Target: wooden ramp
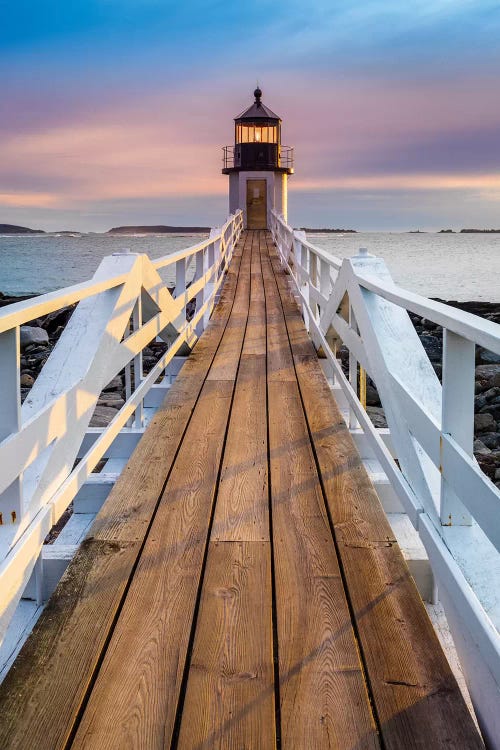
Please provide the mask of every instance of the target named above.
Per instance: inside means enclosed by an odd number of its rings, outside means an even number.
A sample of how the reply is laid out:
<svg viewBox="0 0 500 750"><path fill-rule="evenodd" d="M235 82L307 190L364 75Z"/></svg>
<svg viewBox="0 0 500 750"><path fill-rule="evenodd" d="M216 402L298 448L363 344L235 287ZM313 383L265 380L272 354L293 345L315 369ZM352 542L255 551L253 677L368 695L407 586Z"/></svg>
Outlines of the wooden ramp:
<svg viewBox="0 0 500 750"><path fill-rule="evenodd" d="M342 749L481 748L482 744L376 496L326 382L267 232L245 232L237 249L212 320L136 450L0 690L0 747L26 750L139 749Z"/></svg>

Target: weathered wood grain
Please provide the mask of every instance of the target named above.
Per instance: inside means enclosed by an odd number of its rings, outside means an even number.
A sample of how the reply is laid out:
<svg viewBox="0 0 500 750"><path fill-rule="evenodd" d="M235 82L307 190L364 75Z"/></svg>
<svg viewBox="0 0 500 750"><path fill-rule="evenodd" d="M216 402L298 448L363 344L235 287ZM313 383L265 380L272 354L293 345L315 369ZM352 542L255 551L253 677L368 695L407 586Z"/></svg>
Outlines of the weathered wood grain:
<svg viewBox="0 0 500 750"><path fill-rule="evenodd" d="M289 382L287 370L282 381L277 381L277 370L268 379L270 469L280 685L282 748L337 748L350 747L375 748L379 746L340 572L296 382ZM280 362L291 356L279 295L269 262L263 259L266 303L275 327L267 336L277 335L273 347L288 348L290 354L279 354Z"/></svg>
<svg viewBox="0 0 500 750"><path fill-rule="evenodd" d="M88 538L83 544L0 688L0 748L18 748L36 747L40 750L56 750L65 746L103 651L164 484L228 320L239 279L240 259L243 247L242 241L235 254L219 303L205 334L199 341L162 407L156 414L98 516Z"/></svg>
<svg viewBox="0 0 500 750"><path fill-rule="evenodd" d="M178 748L273 748L276 743L274 673L272 642L272 596L268 506L266 382L266 337L265 306L258 237L252 248L249 316L238 374L208 555L180 729Z"/></svg>
<svg viewBox="0 0 500 750"><path fill-rule="evenodd" d="M224 440L235 383L227 375L232 369L235 378L237 367L228 359L240 359L245 328L238 323L249 309L249 287L250 249L246 247L241 260L240 272L243 283L237 286L234 303L220 345L212 363L226 376L220 380L206 379L159 505L102 664L72 745L73 749L94 748L146 747L150 750L163 748L172 737L203 566ZM230 347L224 345L227 338L232 342Z"/></svg>
<svg viewBox="0 0 500 750"><path fill-rule="evenodd" d="M274 701L271 607L271 583L269 542L213 542L210 546L180 732L178 748L184 750L211 748L251 750L258 748L274 749L276 743Z"/></svg>
<svg viewBox="0 0 500 750"><path fill-rule="evenodd" d="M390 526L344 422L337 408L278 262L274 257L273 264L286 317L300 388L333 524L342 566L349 593L385 748L479 748L483 746L394 537Z"/></svg>
<svg viewBox="0 0 500 750"><path fill-rule="evenodd" d="M231 401L232 383L207 381L188 429L148 536L122 609L72 747L77 748L100 748L145 747L151 750L164 747L165 741L169 742L172 734L202 567L221 451Z"/></svg>
<svg viewBox="0 0 500 750"><path fill-rule="evenodd" d="M258 242L253 248L252 257L251 291L248 320L238 374L222 469L212 534L214 540L234 541L269 540L267 426L266 403L266 322L264 292Z"/></svg>

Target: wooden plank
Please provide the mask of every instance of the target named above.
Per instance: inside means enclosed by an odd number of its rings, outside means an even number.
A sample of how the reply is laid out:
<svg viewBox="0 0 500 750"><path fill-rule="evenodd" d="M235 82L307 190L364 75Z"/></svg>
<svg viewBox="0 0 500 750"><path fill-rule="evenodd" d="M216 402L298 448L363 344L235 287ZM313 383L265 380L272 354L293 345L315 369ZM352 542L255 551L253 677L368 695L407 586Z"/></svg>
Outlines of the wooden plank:
<svg viewBox="0 0 500 750"><path fill-rule="evenodd" d="M239 282L235 294L230 317L221 343L210 369L207 379L217 381L222 380L235 381L242 341L246 327L249 310L250 280L250 272L252 239L250 233L245 233L245 251L241 259Z"/></svg>
<svg viewBox="0 0 500 750"><path fill-rule="evenodd" d="M214 540L234 541L269 540L267 446L266 387L266 326L264 292L258 243L253 245L252 260L251 291L248 322L244 341L222 469L212 534Z"/></svg>
<svg viewBox="0 0 500 750"><path fill-rule="evenodd" d="M276 371L268 381L270 465L279 664L280 670L281 732L283 748L340 747L378 748L378 740L339 569L296 382L290 382L288 370L281 382L276 380ZM267 307L272 311L276 335L275 347L289 347L277 288L268 263L263 263Z"/></svg>
<svg viewBox="0 0 500 750"><path fill-rule="evenodd" d="M163 749L172 737L204 560L224 438L235 383L227 377L227 372L238 368L227 361L226 377L220 380L206 380L162 497L104 658L72 745L74 749L97 747L101 748L146 747L150 750ZM238 284L233 308L213 365L223 350L226 358L240 358L245 328L231 326L234 316L239 320L244 313L245 297ZM245 248L241 263L242 288L246 291L250 252ZM223 345L226 337L231 339L231 349ZM239 332L239 348L236 335L235 331Z"/></svg>
<svg viewBox="0 0 500 750"><path fill-rule="evenodd" d="M275 747L275 728L271 610L271 581L269 544L260 542L211 542L189 677L178 745L179 750L191 750L195 748L265 748L270 750Z"/></svg>
<svg viewBox="0 0 500 750"><path fill-rule="evenodd" d="M342 567L349 593L385 748L481 748L482 744L419 596L381 506L345 424L336 406L279 264L274 260L274 269L286 315L286 322L292 344L299 383L337 542Z"/></svg>
<svg viewBox="0 0 500 750"><path fill-rule="evenodd" d="M263 541L269 539L267 445L265 356L253 356L243 355L240 367L223 463L213 528L213 540L230 541Z"/></svg>
<svg viewBox="0 0 500 750"><path fill-rule="evenodd" d="M273 748L276 741L272 636L272 594L268 507L265 308L257 233L252 233L251 288L249 316L234 398L208 555L178 744L179 748L209 747L232 748Z"/></svg>
<svg viewBox="0 0 500 750"><path fill-rule="evenodd" d="M283 345L283 314L279 297L275 291L275 284L268 253L265 237L262 246L262 268L266 300L267 336L267 376L268 382L278 382L289 381L293 383L296 379L290 347Z"/></svg>
<svg viewBox="0 0 500 750"><path fill-rule="evenodd" d="M218 306L207 330L199 341L161 409L156 414L98 516L91 533L78 552L0 689L0 747L15 748L37 747L41 750L56 750L65 746L107 640L166 478L221 338L232 308L232 302L239 279L239 268L242 246L239 242Z"/></svg>
<svg viewBox="0 0 500 750"><path fill-rule="evenodd" d="M378 748L377 734L371 711L334 547L324 510L319 483L305 426L296 383L269 383L269 410L273 533L279 663L280 671L280 700L282 748L337 747L353 746L367 748Z"/></svg>

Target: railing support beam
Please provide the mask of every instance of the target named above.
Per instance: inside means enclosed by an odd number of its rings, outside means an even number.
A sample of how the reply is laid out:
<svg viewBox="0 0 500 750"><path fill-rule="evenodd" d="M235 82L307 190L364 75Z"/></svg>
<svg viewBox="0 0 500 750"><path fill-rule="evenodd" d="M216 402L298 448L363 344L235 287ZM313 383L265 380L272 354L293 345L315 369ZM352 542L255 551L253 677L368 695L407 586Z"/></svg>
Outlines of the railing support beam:
<svg viewBox="0 0 500 750"><path fill-rule="evenodd" d="M475 343L445 329L443 341L442 413L442 434L449 434L464 451L472 458L473 452L475 359ZM472 517L463 504L457 497L442 474L441 481L441 503L440 516L442 525L462 525L471 526Z"/></svg>

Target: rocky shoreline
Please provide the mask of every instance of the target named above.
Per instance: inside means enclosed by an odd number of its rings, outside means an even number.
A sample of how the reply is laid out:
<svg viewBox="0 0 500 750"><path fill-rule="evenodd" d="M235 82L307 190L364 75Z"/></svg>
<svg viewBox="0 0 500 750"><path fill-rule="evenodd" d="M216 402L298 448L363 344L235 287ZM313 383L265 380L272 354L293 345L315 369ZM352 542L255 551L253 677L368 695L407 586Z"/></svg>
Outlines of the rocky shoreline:
<svg viewBox="0 0 500 750"><path fill-rule="evenodd" d="M500 488L500 356L477 346L476 351L474 442L474 454L481 468L496 485ZM73 311L73 306L49 314L21 327L21 399L23 402L61 334ZM125 402L124 372L113 379L102 392L91 422L91 426L106 426ZM437 375L441 379L442 344L443 334L441 327L432 322L410 313L410 317ZM452 301L447 304L500 324L500 304L484 302L460 302ZM385 417L375 385L369 378L367 384L367 411L376 427L386 427ZM143 366L146 373L152 368L167 346L161 342L153 342L143 350ZM0 307L26 298L5 296L0 293ZM348 352L343 346L340 351L340 357L346 373L348 366ZM188 316L194 312L190 308Z"/></svg>

